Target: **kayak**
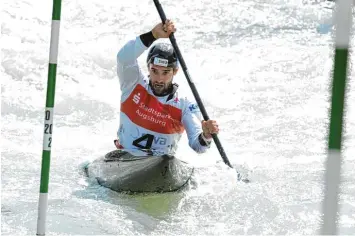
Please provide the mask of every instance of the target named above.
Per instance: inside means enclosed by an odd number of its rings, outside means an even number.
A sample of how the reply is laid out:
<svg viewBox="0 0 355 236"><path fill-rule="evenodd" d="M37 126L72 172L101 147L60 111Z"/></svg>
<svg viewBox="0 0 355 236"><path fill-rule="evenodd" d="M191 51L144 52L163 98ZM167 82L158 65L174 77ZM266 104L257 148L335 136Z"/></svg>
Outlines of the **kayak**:
<svg viewBox="0 0 355 236"><path fill-rule="evenodd" d="M158 156L134 156L122 150L115 150L108 153L103 157L97 159L85 167L85 171L88 177L96 178L99 184L112 190L119 192L171 192L176 191L184 187L190 180L194 170L189 164L173 156L168 155Z"/></svg>

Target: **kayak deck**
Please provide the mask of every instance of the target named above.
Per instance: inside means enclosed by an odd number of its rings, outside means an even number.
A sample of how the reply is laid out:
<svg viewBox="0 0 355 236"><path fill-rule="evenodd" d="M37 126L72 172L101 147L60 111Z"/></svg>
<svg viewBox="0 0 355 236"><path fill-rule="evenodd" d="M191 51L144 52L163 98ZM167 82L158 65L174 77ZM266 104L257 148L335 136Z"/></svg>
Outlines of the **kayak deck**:
<svg viewBox="0 0 355 236"><path fill-rule="evenodd" d="M194 169L187 163L180 160L173 156L163 155L165 156L143 156L137 157L120 150L115 150L108 153L105 156L98 159L93 162L86 167L86 172L89 177L95 177L100 185L119 192L168 192L177 191L187 184L191 177Z"/></svg>

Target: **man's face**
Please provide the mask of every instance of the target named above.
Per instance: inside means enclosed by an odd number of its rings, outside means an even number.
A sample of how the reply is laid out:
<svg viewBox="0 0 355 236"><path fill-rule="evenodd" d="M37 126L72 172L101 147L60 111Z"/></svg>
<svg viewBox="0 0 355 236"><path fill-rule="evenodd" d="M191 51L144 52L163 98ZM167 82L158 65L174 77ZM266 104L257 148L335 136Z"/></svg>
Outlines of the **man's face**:
<svg viewBox="0 0 355 236"><path fill-rule="evenodd" d="M174 69L170 67L165 67L152 64L149 64L149 72L152 88L155 94L160 95L164 94L169 88L171 86L172 82L173 76L176 75L178 69Z"/></svg>

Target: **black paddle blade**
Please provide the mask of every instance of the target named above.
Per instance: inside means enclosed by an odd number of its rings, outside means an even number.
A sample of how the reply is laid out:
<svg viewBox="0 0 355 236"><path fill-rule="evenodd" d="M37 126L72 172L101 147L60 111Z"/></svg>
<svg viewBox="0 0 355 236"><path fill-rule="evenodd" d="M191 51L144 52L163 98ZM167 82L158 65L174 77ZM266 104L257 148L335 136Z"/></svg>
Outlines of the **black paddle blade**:
<svg viewBox="0 0 355 236"><path fill-rule="evenodd" d="M244 182L245 183L250 183L250 179L246 176L242 175L241 173L237 172L237 180L240 181Z"/></svg>

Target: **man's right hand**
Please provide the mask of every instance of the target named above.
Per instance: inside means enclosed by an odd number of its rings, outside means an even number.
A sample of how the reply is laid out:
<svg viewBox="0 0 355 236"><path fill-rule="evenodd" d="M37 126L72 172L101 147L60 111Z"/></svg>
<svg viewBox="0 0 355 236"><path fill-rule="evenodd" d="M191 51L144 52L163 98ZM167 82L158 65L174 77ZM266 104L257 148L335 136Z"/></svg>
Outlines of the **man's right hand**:
<svg viewBox="0 0 355 236"><path fill-rule="evenodd" d="M152 35L153 33L154 38L158 39L161 38L168 38L169 36L172 32L176 32L176 29L174 25L173 21L169 20L167 20L166 19L165 24L160 23L155 26L152 30Z"/></svg>

